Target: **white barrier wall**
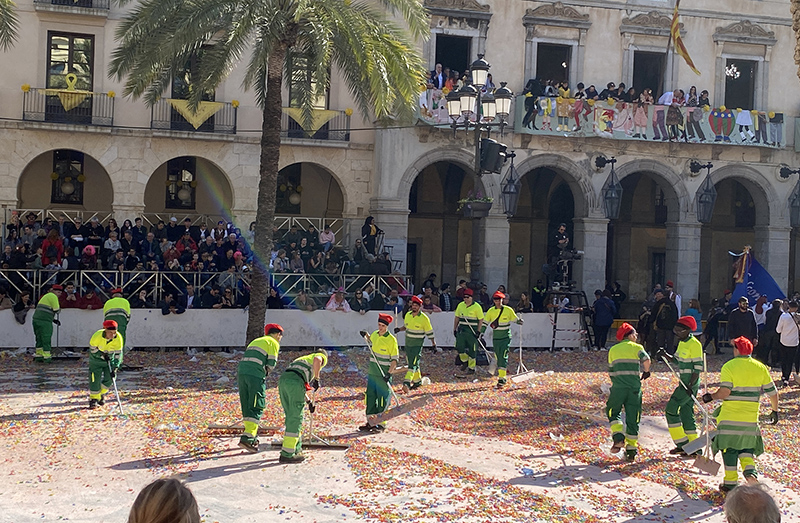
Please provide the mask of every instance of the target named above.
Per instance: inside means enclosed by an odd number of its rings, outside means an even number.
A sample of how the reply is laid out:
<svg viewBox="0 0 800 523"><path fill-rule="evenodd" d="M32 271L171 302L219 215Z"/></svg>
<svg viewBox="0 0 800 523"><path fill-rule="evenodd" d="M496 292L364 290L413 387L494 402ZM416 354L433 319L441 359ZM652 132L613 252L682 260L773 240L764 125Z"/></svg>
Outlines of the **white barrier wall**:
<svg viewBox="0 0 800 523"><path fill-rule="evenodd" d="M190 310L181 315L162 315L161 309L137 309L132 311L132 318L128 327L126 345L133 347L235 347L244 345L247 320L247 311L240 309L206 310ZM377 328L377 310L364 314L323 311L305 312L294 310L268 310L267 322L281 324L286 331L281 344L286 347L355 346L365 344L358 334L361 329L371 332ZM86 347L93 332L101 328L103 316L101 311L66 309L60 313L61 328L54 326L53 347ZM523 314L524 326L512 325L513 347L519 347L520 335L524 347L551 347L553 335L552 317L547 314ZM10 310L0 311L0 348L34 347L34 338L31 325L32 312L28 314L24 325L18 325ZM558 318L557 347L576 347L580 345L579 314L560 314ZM454 345L453 327L454 313L435 313L430 315L438 346L449 347ZM492 331L488 330L484 337L491 347ZM400 333L397 338L400 344L404 344L404 333ZM400 318L390 328L403 324Z"/></svg>

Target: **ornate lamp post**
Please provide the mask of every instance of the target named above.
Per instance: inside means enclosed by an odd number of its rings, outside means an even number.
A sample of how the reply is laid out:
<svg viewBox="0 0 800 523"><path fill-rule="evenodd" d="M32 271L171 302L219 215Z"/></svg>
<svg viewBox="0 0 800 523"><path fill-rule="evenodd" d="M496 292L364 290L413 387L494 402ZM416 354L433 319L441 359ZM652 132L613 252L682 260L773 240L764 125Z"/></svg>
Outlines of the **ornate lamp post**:
<svg viewBox="0 0 800 523"><path fill-rule="evenodd" d="M516 213L520 195L521 185L521 180L517 173L513 163L514 153L510 153L511 160L511 164L501 190L502 194L504 210L505 214L510 218Z"/></svg>
<svg viewBox="0 0 800 523"><path fill-rule="evenodd" d="M800 178L790 194L788 201L789 202L790 216L790 224L792 228L800 227ZM800 173L800 169L790 169L789 167L783 166L780 170L780 176L784 179L788 179L791 175Z"/></svg>
<svg viewBox="0 0 800 523"><path fill-rule="evenodd" d="M614 157L608 159L603 156L598 156L595 160L595 166L602 170L607 164L611 164L611 171L609 177L606 182L603 192L604 210L605 217L610 220L618 219L620 213L623 188L615 172L614 166L617 161Z"/></svg>
<svg viewBox="0 0 800 523"><path fill-rule="evenodd" d="M717 196L717 192L713 183L710 178L710 170L713 166L713 163L702 164L696 161L691 161L690 166L691 172L697 174L703 169L707 169L707 175L703 183L696 194L697 219L700 223L709 224L712 220L715 203Z"/></svg>

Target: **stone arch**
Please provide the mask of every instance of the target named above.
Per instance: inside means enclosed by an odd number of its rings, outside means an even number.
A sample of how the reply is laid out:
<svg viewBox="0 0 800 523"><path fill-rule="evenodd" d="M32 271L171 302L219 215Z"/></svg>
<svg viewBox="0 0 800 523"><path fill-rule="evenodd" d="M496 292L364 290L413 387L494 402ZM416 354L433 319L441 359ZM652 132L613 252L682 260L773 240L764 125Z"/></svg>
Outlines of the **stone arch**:
<svg viewBox="0 0 800 523"><path fill-rule="evenodd" d="M353 171L351 164L353 162L347 158L347 149L341 149L341 155L328 156L320 154L312 147L293 147L288 152L282 144L279 166L279 171L291 165L302 163L312 164L326 171L336 182L342 194L343 202L343 213L353 212L349 205L357 205L357 199L348 194L348 190L354 190L351 182L359 180L346 180L339 174Z"/></svg>
<svg viewBox="0 0 800 523"><path fill-rule="evenodd" d="M90 153L74 147L64 147L51 149L28 156L28 162L21 168L17 183L17 198L18 204L21 208L42 209L52 208L97 211L111 211L114 194L114 186L112 178L104 165ZM50 176L53 171L53 156L56 150L67 150L76 151L83 154L84 162L84 169L83 173L86 178L83 188L83 203L51 203L51 193L52 181Z"/></svg>
<svg viewBox="0 0 800 523"><path fill-rule="evenodd" d="M466 174L474 173L474 164L475 160L474 155L469 153L462 149L456 149L443 147L428 152L417 158L405 171L399 183L396 195L397 201L407 202L409 198L410 192L413 184L418 175L427 167L439 162L448 162L456 164L463 168ZM475 176L475 184L480 187L485 194L488 194L486 185L480 176Z"/></svg>
<svg viewBox="0 0 800 523"><path fill-rule="evenodd" d="M293 161L295 162L290 162L280 168L279 172L289 167L297 165L305 166L306 165L316 169L318 169L328 175L338 190L338 195L341 197L342 203L341 209L336 210L339 215L343 214L347 208L347 194L341 181L330 168L316 161ZM329 211L330 203L326 196L325 205L325 209ZM302 216L313 216L304 210L300 212ZM308 182L300 182L304 185L308 188Z"/></svg>
<svg viewBox="0 0 800 523"><path fill-rule="evenodd" d="M670 222L677 222L688 213L694 213L694 194L690 195L681 176L668 166L654 160L642 159L636 159L615 167L616 176L621 180L630 175L638 173L648 174L662 183L658 184L663 188L666 198Z"/></svg>
<svg viewBox="0 0 800 523"><path fill-rule="evenodd" d="M181 213L217 215L230 219L235 203L234 186L225 170L216 161L209 159L206 155L184 154L178 153L167 158L148 174L143 196L144 211L148 213ZM165 208L164 195L164 181L167 175L167 165L169 161L182 157L193 157L196 161L195 181L197 181L196 204L194 209Z"/></svg>
<svg viewBox="0 0 800 523"><path fill-rule="evenodd" d="M710 173L711 179L715 185L726 179L734 179L745 187L753 199L756 207L756 226L765 226L771 224L771 218L784 221L788 221L788 203L780 198L770 180L761 172L751 167L742 165L726 165Z"/></svg>
<svg viewBox="0 0 800 523"><path fill-rule="evenodd" d="M555 154L547 153L528 157L516 165L516 170L523 178L529 173L540 167L547 167L562 175L572 192L575 205L575 217L580 218L588 216L590 208L594 207L593 202L596 198L589 177L585 176L586 167L582 167L568 158Z"/></svg>

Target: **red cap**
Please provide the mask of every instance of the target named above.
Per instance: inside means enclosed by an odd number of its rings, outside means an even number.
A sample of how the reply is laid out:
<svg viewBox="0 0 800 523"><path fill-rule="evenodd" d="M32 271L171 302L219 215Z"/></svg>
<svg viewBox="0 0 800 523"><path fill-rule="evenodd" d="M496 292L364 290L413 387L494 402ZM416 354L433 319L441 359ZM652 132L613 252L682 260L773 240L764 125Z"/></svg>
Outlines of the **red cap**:
<svg viewBox="0 0 800 523"><path fill-rule="evenodd" d="M617 330L616 335L617 341L621 341L632 332L636 331L630 323L624 322Z"/></svg>
<svg viewBox="0 0 800 523"><path fill-rule="evenodd" d="M687 315L682 317L678 319L677 324L680 324L688 328L692 331L697 331L697 324L695 318Z"/></svg>
<svg viewBox="0 0 800 523"><path fill-rule="evenodd" d="M723 293L724 294L728 294L732 292L728 289L725 289Z"/></svg>
<svg viewBox="0 0 800 523"><path fill-rule="evenodd" d="M740 355L751 355L753 351L753 345L751 341L743 336L734 339L733 342L734 346L738 351Z"/></svg>
<svg viewBox="0 0 800 523"><path fill-rule="evenodd" d="M268 334L270 330L276 329L282 333L284 332L283 328L278 324L272 323L265 325L264 331L266 336Z"/></svg>
<svg viewBox="0 0 800 523"><path fill-rule="evenodd" d="M670 280L666 282L666 286L670 287L674 287L673 281Z"/></svg>
<svg viewBox="0 0 800 523"><path fill-rule="evenodd" d="M389 325L393 320L393 318L390 314L380 313L378 317L378 322L380 323L384 323L385 325Z"/></svg>
<svg viewBox="0 0 800 523"><path fill-rule="evenodd" d="M423 303L423 300L417 296L416 295L411 298L411 303L416 303L420 305L424 304Z"/></svg>
<svg viewBox="0 0 800 523"><path fill-rule="evenodd" d="M122 288L115 288L110 291L112 295L113 294L122 294L123 292Z"/></svg>
<svg viewBox="0 0 800 523"><path fill-rule="evenodd" d="M105 320L102 325L104 329L117 329L118 325L116 321L112 320Z"/></svg>
<svg viewBox="0 0 800 523"><path fill-rule="evenodd" d="M463 293L465 297L466 296L473 296L473 290L468 288L466 289L465 289Z"/></svg>
<svg viewBox="0 0 800 523"><path fill-rule="evenodd" d="M501 300L505 298L505 294L499 291L497 291L493 294L492 299L501 299Z"/></svg>
<svg viewBox="0 0 800 523"><path fill-rule="evenodd" d="M52 284L51 290L63 290L63 286L59 284L54 284L53 286Z"/></svg>

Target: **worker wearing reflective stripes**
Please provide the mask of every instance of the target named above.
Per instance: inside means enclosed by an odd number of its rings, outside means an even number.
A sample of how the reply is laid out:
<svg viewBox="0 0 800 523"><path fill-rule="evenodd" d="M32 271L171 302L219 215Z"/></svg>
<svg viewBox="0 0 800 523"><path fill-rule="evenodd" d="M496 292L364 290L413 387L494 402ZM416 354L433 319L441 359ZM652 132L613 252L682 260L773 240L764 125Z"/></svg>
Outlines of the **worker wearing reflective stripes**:
<svg viewBox="0 0 800 523"><path fill-rule="evenodd" d="M696 320L691 316L682 316L675 325L673 331L679 341L676 352L671 356L660 348L658 354L676 362L681 383L675 390L668 401L665 411L669 432L676 446L669 454L684 455L683 446L698 437L694 412L694 402L692 398L698 391L700 374L703 369L703 351L701 343L692 334L697 328Z"/></svg>
<svg viewBox="0 0 800 523"><path fill-rule="evenodd" d="M59 298L63 290L61 285L56 284L52 286L51 290L42 296L37 304L35 311L32 318L32 325L35 337L35 352L34 361L46 362L50 362L52 357L51 352L51 343L53 331L53 323L60 326L60 322L56 317L60 310Z"/></svg>
<svg viewBox="0 0 800 523"><path fill-rule="evenodd" d="M129 301L122 296L122 288L116 288L111 291L112 297L104 304L103 311L105 320L112 320L117 322L118 326L117 330L124 340L127 340L127 326L130 320L131 307Z"/></svg>
<svg viewBox="0 0 800 523"><path fill-rule="evenodd" d="M275 368L280 349L280 344L283 334L283 328L277 324L266 324L265 329L265 336L253 340L248 346L238 366L238 382L240 401L242 412L244 429L238 445L250 452L258 452L257 430L260 419L265 407L266 377L271 370Z"/></svg>
<svg viewBox="0 0 800 523"><path fill-rule="evenodd" d="M403 391L407 392L421 386L421 374L420 367L422 350L426 335L431 341L432 347L436 348L433 329L429 317L421 311L422 301L418 296L412 296L410 310L404 317L404 326L393 329L395 334L405 330L405 350L408 363L408 369L403 380Z"/></svg>
<svg viewBox="0 0 800 523"><path fill-rule="evenodd" d="M724 480L720 488L723 492L728 492L738 485L737 459L741 465L745 479L749 483L757 483L757 474L754 458L764 452L763 442L758 423L760 396L765 393L770 399L772 410L769 421L774 424L778 422L778 395L773 381L766 366L751 357L753 345L746 337L740 337L733 340L734 350L734 358L723 365L720 375L720 387L714 394L706 393L702 398L705 403L718 399L723 400L722 404L714 413L717 420L717 433L712 442L713 452L722 451L725 470Z"/></svg>
<svg viewBox="0 0 800 523"><path fill-rule="evenodd" d="M638 334L630 323L623 323L616 332L618 342L610 349L608 355L609 374L612 385L606 405L606 413L608 417L613 441L611 452L615 454L625 446L627 461L633 461L637 453L639 424L641 416L642 397L641 382L650 376L650 359L643 346L638 343ZM624 434L621 418L623 408L625 411L626 425ZM643 371L640 378L640 366Z"/></svg>
<svg viewBox="0 0 800 523"><path fill-rule="evenodd" d="M370 336L371 351L366 392L366 410L367 424L359 427L360 431L382 432L385 428L385 423L377 423L377 415L382 413L388 408L390 403L392 374L396 368L399 358L399 352L397 340L388 330L388 326L393 320L392 315L380 313L378 319L378 330L374 331Z"/></svg>
<svg viewBox="0 0 800 523"><path fill-rule="evenodd" d="M93 409L104 404L104 396L108 391L116 374L122 363L124 340L118 331L116 321L106 319L103 323L103 329L96 331L92 336L89 343L89 376L90 384L89 389L90 395L89 408Z"/></svg>
<svg viewBox="0 0 800 523"><path fill-rule="evenodd" d="M481 305L474 302L472 289L466 288L464 292L464 301L458 304L455 312L454 323L455 347L458 353L456 360L456 366L460 365L468 374L474 374L476 366L476 346L478 335L482 330L484 314Z"/></svg>
<svg viewBox="0 0 800 523"><path fill-rule="evenodd" d="M290 364L280 377L278 384L279 397L285 414L285 430L279 459L280 463L299 463L305 459L302 453L302 429L304 414L304 408L307 403L312 413L316 407L306 396L306 392L310 390L318 390L320 386L320 371L328 363L328 353L323 350L319 350L314 353L297 358Z"/></svg>
<svg viewBox="0 0 800 523"><path fill-rule="evenodd" d="M490 308L486 313L480 333L483 334L489 325L493 330L493 347L497 360L498 377L497 388L501 388L506 385L507 365L509 352L509 348L511 341L510 324L513 320L518 324L522 324L522 319L518 317L512 308L502 304L505 297L504 293L498 291L493 294L494 307Z"/></svg>

